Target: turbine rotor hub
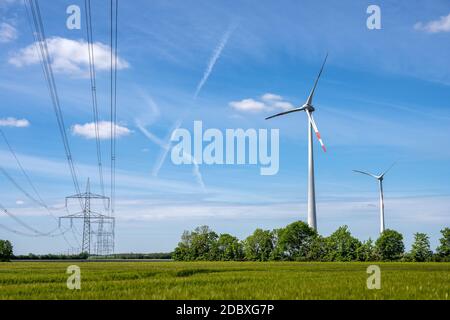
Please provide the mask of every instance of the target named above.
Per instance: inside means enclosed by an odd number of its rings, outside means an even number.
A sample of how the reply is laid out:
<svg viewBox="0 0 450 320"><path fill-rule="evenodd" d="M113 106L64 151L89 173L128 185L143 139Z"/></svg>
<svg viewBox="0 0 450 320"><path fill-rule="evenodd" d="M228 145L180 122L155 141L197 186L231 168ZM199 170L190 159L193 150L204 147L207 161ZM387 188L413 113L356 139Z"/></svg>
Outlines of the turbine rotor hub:
<svg viewBox="0 0 450 320"><path fill-rule="evenodd" d="M308 104L304 104L303 107L304 108L310 112L314 112L315 110L315 109L312 105Z"/></svg>

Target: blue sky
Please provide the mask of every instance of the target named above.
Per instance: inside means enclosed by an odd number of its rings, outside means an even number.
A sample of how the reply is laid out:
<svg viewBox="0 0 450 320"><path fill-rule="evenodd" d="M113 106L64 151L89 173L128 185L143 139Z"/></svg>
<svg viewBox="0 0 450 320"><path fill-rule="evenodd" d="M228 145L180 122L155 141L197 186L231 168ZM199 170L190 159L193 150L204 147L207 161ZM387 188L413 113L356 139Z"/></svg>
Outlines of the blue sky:
<svg viewBox="0 0 450 320"><path fill-rule="evenodd" d="M227 1L154 1L120 2L119 25L118 120L123 132L118 142L117 185L117 252L152 252L173 250L183 230L206 224L219 232L230 233L243 238L257 228L277 228L299 219L306 220L307 138L306 116L300 113L268 122L264 120L270 111L246 112L233 108L231 103L246 100L261 102L264 94L271 93L296 106L305 101L325 54L329 51L329 59L317 91L315 118L328 149L325 155L315 141L318 231L326 236L345 223L359 239L376 238L378 231L378 191L375 181L352 173L352 168L378 172L399 160L385 180L386 226L402 232L409 248L414 232L427 232L435 249L442 228L450 225L450 148L450 89L450 6L448 1L400 1L376 1L381 9L382 30L368 30L366 25L368 1L323 2L311 1L241 1L231 7ZM33 43L22 1L0 0L0 116L3 130L47 203L60 209L66 196L74 193L56 121L40 67L26 49ZM280 128L280 170L276 176L260 176L258 166L199 166L205 188L200 187L192 166L174 166L168 157L158 171L158 163L163 149L140 130L140 125L164 142L179 119L183 127L192 130L194 120L202 120L205 128L231 129L238 128ZM41 1L40 3L47 36L51 40L57 84L72 151L81 184L91 177L94 191L99 192L94 140L75 134L74 127L93 122L86 63L84 19L81 30L66 29L66 7L74 3L83 8L83 1ZM109 27L107 1L95 1L93 7L94 39L96 43L98 95L101 120L109 121L109 64L101 55L108 52ZM36 207L2 176L0 180L0 203L29 223L43 230L54 229L55 223L42 208ZM62 252L68 247L61 238L27 238L0 231L0 237L13 240L17 253ZM4 143L0 140L0 163L22 186L28 187ZM102 140L105 172L108 172L109 140ZM3 214L0 224L20 231L20 226ZM29 126L12 125L8 118L26 119ZM75 237L68 233L69 240L76 247ZM203 77L203 84L195 97Z"/></svg>

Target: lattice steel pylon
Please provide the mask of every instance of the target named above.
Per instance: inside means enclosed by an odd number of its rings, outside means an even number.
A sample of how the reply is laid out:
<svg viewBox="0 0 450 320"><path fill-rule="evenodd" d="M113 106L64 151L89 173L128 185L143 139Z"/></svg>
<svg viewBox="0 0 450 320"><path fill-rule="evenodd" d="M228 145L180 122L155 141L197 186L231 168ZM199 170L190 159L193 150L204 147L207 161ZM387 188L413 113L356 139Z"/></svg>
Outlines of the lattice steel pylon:
<svg viewBox="0 0 450 320"><path fill-rule="evenodd" d="M59 218L60 220L70 220L71 226L74 219L83 219L83 229L81 253L87 253L90 255L94 252L98 255L108 255L113 253L114 247L113 238L114 232L115 218L113 217L102 214L92 211L91 206L91 201L96 200L107 201L109 209L110 202L110 198L100 195L91 193L90 188L90 181L88 179L85 193L78 194L66 197L66 208L70 199L78 199L83 205L83 211L78 213L68 215ZM97 238L94 246L92 246L93 238L95 234ZM94 231L93 225L98 224L98 230ZM105 228L105 226L109 226L109 228Z"/></svg>

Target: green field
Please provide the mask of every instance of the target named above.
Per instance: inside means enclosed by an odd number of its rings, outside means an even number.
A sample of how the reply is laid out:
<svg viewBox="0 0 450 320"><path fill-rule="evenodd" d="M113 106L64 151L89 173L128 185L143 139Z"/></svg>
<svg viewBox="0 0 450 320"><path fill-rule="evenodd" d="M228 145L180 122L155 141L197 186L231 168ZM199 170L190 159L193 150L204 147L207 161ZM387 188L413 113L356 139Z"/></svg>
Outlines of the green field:
<svg viewBox="0 0 450 320"><path fill-rule="evenodd" d="M377 263L381 269L382 288L378 290L368 290L366 286L367 276L366 269L369 263L305 263L283 262L276 263L232 262L197 262L193 263L167 262L35 262L16 262L12 263L0 263L0 299L450 299L450 263ZM67 279L66 268L75 264L81 268L81 290L72 291L67 289L66 284Z"/></svg>

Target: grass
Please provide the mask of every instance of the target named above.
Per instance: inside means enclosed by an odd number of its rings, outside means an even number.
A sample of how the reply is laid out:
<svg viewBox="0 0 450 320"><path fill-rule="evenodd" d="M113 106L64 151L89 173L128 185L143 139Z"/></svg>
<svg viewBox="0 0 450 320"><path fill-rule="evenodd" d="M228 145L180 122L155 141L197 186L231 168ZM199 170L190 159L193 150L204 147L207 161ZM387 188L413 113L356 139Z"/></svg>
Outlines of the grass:
<svg viewBox="0 0 450 320"><path fill-rule="evenodd" d="M367 276L366 269L369 263L309 263L273 262L269 263L237 262L197 262L191 263L171 262L60 262L16 262L12 263L0 263L0 299L195 299L384 299L450 299L450 263L377 263L381 269L382 288L378 290L368 290L366 286ZM68 290L66 286L67 277L66 268L74 263L81 268L81 290Z"/></svg>

